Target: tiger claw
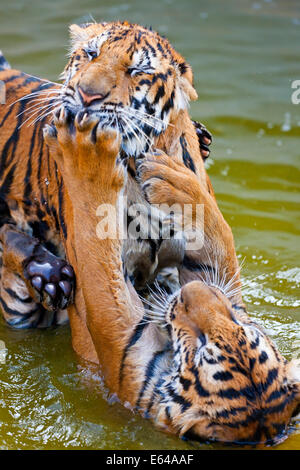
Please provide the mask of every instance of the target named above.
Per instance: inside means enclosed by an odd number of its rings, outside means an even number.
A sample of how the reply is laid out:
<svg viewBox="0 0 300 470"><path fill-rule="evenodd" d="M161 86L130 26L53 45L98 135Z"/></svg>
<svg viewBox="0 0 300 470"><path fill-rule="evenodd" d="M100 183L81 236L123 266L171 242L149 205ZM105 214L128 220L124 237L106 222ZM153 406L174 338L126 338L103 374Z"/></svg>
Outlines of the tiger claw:
<svg viewBox="0 0 300 470"><path fill-rule="evenodd" d="M61 106L54 114L54 118L53 120L54 124L57 129L64 126L70 121L71 115L70 111L64 106Z"/></svg>
<svg viewBox="0 0 300 470"><path fill-rule="evenodd" d="M89 119L89 114L85 111L82 111L78 112L75 118L75 125L79 131L82 131L86 129L90 123L91 119Z"/></svg>
<svg viewBox="0 0 300 470"><path fill-rule="evenodd" d="M210 154L210 150L208 146L210 146L212 142L212 135L202 123L195 121L193 121L194 126L195 128L199 143L200 151L202 157L205 161L209 156Z"/></svg>

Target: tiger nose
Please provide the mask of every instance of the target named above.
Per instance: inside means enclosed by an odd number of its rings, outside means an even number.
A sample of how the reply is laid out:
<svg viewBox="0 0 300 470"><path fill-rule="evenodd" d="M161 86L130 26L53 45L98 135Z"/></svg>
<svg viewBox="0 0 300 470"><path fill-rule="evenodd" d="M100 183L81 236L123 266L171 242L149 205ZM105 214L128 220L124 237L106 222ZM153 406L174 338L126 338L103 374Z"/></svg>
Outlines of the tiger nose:
<svg viewBox="0 0 300 470"><path fill-rule="evenodd" d="M105 97L105 95L100 93L96 94L88 92L82 89L82 87L78 86L78 91L81 97L82 101L85 106L89 106L93 101L99 100L103 100Z"/></svg>

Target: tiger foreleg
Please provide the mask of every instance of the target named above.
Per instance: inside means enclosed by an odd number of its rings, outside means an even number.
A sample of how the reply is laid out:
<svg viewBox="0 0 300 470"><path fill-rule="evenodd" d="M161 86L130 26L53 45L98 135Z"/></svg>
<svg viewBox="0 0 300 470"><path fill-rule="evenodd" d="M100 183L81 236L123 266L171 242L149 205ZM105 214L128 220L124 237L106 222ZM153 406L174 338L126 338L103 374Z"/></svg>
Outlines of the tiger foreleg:
<svg viewBox="0 0 300 470"><path fill-rule="evenodd" d="M197 174L178 161L162 152L157 152L153 154L147 154L137 164L137 173L146 198L150 204L165 204L179 212L184 223L183 230L186 236L197 236L199 240L198 248L191 248L187 242L183 261L180 267L180 281L182 285L193 280L202 279L214 284L219 283L223 286L229 286L234 294L234 303L242 304L240 289L239 267L234 245L234 241L231 229L221 214L208 181L207 186L201 182ZM187 217L185 208L189 209Z"/></svg>

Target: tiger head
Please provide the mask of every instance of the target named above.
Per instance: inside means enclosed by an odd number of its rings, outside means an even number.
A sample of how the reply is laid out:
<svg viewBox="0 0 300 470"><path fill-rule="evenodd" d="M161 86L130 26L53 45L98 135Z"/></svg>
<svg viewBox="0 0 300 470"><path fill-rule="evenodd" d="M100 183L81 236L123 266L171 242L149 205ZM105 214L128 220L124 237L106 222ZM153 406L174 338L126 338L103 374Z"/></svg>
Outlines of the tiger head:
<svg viewBox="0 0 300 470"><path fill-rule="evenodd" d="M157 137L164 133L170 123L176 119L181 111L186 109L189 101L197 98L197 94L192 84L193 77L191 68L185 61L172 47L167 40L161 37L155 32L134 24L117 22L110 23L74 25L70 27L72 45L69 62L62 75L64 83L57 102L63 104L74 114L83 110L98 115L102 128L118 129L122 137L122 148L127 155L135 156L147 151Z"/></svg>
<svg viewBox="0 0 300 470"><path fill-rule="evenodd" d="M173 353L172 371L163 381L160 389L161 405L156 417L157 423L192 439L242 443L275 443L284 436L291 417L299 411L300 399L300 365L296 359L288 363L281 355L260 327L238 313L224 294L217 288L197 280L187 284L169 301L165 316L171 338Z"/></svg>

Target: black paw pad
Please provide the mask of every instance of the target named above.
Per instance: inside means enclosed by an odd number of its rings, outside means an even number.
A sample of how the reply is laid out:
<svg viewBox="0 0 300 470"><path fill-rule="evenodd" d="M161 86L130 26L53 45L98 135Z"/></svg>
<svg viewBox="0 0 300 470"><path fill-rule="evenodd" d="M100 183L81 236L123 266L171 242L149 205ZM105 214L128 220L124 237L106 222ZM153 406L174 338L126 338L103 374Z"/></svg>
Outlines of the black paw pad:
<svg viewBox="0 0 300 470"><path fill-rule="evenodd" d="M39 246L38 253L29 260L25 267L25 275L37 293L43 306L48 310L64 309L71 303L73 295L75 279L74 271L71 266L67 264L65 260L55 256L42 247Z"/></svg>

